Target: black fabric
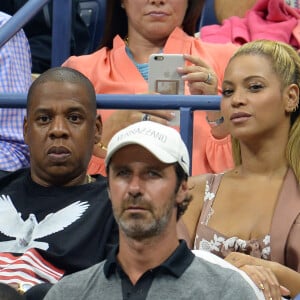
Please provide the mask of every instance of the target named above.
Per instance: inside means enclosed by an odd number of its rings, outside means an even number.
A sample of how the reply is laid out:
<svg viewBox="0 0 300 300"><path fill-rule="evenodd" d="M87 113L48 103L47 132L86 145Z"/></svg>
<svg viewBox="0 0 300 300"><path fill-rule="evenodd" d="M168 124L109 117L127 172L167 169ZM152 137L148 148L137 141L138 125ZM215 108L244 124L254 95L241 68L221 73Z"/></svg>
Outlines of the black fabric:
<svg viewBox="0 0 300 300"><path fill-rule="evenodd" d="M195 256L188 248L186 242L180 239L180 244L168 259L159 266L144 273L134 286L129 278L120 265L117 260L118 246L114 247L111 252L108 256L104 266L104 275L108 278L114 273L118 273L121 279L122 284L122 288L123 300L139 300L146 299L149 290L155 277L165 273L170 274L176 278L178 278L183 274L186 269L192 262Z"/></svg>
<svg viewBox="0 0 300 300"><path fill-rule="evenodd" d="M34 16L23 28L27 37L28 38L32 55L32 64L33 62L32 71L34 73L41 73L51 67L51 62L52 27L51 25L52 19L52 0L47 5ZM79 0L72 0L72 26L70 54L73 55L80 55L88 53L90 39L88 27L86 25L79 15ZM8 14L12 15L22 7L28 0L0 0L0 10Z"/></svg>
<svg viewBox="0 0 300 300"><path fill-rule="evenodd" d="M26 299L27 300L43 300L49 290L53 285L49 283L42 283L44 284L39 284L29 289L24 295Z"/></svg>
<svg viewBox="0 0 300 300"><path fill-rule="evenodd" d="M7 284L5 284L0 282L0 299L3 300L23 300L25 299L23 295L21 295L11 286Z"/></svg>
<svg viewBox="0 0 300 300"><path fill-rule="evenodd" d="M35 240L38 242L45 242L49 244L48 250L43 250L37 249L45 259L59 268L65 270L67 274L86 268L106 258L107 254L116 243L118 238L117 229L117 225L113 216L111 204L107 192L107 179L99 175L95 182L78 186L68 187L44 187L32 182L29 169L22 169L12 173L0 172L0 200L5 196L10 198L17 212L20 213L23 220L27 220L30 214L34 214L38 223L40 222L48 215L59 211L74 203L84 203L88 206L81 216L77 217L75 221L63 229ZM15 239L5 235L0 232L0 243L6 241ZM16 231L20 230L16 227Z"/></svg>

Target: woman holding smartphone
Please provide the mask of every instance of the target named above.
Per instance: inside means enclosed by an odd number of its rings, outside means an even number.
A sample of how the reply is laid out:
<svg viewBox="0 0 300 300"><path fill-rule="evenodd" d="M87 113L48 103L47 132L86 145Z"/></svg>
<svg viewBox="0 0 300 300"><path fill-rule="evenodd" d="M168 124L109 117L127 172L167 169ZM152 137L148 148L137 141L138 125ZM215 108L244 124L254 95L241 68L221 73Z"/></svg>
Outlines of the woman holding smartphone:
<svg viewBox="0 0 300 300"><path fill-rule="evenodd" d="M194 37L197 22L201 13L202 2L198 0L155 0L151 1L139 0L109 0L107 4L105 34L97 52L89 55L69 58L63 65L79 70L93 82L97 94L106 93L132 94L141 93L148 93L148 60L150 55L155 53L184 54L185 64L178 70L186 84L185 94L202 94L213 95L221 91L220 86L223 76L223 72L230 57L237 48L230 44L223 45L207 44ZM194 115L193 164L193 174L223 171L233 166L231 155L231 144L226 128L223 124L223 119L219 112L211 112L197 111ZM120 129L140 120L149 120L168 125L173 117L172 112L166 110L152 111L132 111L117 110L113 111L100 111L103 118L103 133L101 142L95 148L94 155L89 168L89 173L104 173L103 159L106 153L106 147L112 135Z"/></svg>

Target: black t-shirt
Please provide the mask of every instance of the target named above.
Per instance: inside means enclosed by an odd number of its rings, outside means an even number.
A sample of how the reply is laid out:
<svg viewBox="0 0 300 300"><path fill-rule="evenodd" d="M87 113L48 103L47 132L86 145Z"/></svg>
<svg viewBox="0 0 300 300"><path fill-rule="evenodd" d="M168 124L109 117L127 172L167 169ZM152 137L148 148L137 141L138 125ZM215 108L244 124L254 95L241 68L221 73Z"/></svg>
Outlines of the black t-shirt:
<svg viewBox="0 0 300 300"><path fill-rule="evenodd" d="M66 187L43 187L32 181L29 169L22 169L12 173L0 172L0 221L0 252L5 252L5 245L10 245L10 252L20 255L29 248L35 248L48 261L58 268L65 270L67 274L86 268L106 258L107 253L118 238L117 227L113 216L111 204L107 192L107 183L106 178L99 175L95 182L78 186Z"/></svg>

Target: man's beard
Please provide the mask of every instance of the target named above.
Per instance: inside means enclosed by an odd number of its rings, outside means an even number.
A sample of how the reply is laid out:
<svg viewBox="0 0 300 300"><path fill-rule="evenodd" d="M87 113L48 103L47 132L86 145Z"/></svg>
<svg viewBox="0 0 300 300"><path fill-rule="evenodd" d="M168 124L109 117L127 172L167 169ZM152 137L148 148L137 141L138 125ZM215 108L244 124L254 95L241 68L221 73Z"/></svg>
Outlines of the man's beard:
<svg viewBox="0 0 300 300"><path fill-rule="evenodd" d="M171 218L174 209L175 203L175 196L160 210L155 213L151 204L147 201L146 201L141 197L128 197L122 205L121 210L121 214L116 215L116 212L114 212L115 218L120 227L127 237L137 240L141 240L149 238L160 235L167 226ZM132 205L137 205L141 207L147 211L147 218L146 220L143 213L131 213L130 216L125 218L123 213L126 209ZM153 219L149 220L149 215L150 213Z"/></svg>

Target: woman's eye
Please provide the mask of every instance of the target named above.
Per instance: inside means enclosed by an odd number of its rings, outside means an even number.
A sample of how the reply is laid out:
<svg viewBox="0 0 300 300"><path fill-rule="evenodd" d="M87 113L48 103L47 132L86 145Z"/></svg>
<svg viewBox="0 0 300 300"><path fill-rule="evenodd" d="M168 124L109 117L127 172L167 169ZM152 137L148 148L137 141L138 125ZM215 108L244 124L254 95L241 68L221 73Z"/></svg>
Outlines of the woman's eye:
<svg viewBox="0 0 300 300"><path fill-rule="evenodd" d="M261 84L251 84L249 88L251 92L256 92L262 89L263 87L263 85Z"/></svg>
<svg viewBox="0 0 300 300"><path fill-rule="evenodd" d="M233 90L231 89L223 89L222 91L222 95L225 97L230 96L233 92Z"/></svg>

